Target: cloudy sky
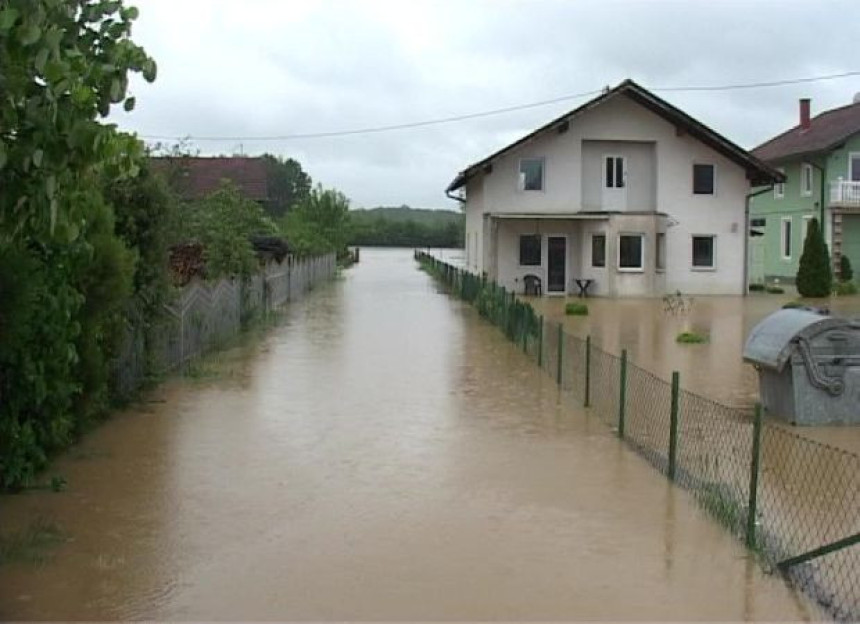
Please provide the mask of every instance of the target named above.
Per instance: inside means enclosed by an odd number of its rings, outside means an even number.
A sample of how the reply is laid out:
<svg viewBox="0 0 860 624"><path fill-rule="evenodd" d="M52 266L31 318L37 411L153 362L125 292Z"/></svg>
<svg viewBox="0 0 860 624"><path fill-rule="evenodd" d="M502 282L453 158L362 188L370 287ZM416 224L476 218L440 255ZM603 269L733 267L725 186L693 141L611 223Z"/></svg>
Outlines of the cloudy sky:
<svg viewBox="0 0 860 624"><path fill-rule="evenodd" d="M138 108L131 114L116 112L112 121L145 137L192 137L192 146L204 155L269 152L298 159L316 181L347 193L355 207L407 204L420 207L455 207L442 191L459 170L585 100L580 98L506 114L389 132L325 138L263 141L252 138L350 130L436 119L537 102L601 88L631 77L744 147L751 148L797 122L797 98L811 97L813 113L849 103L860 87L860 77L778 87L710 92L667 92L659 88L750 83L860 71L855 27L860 21L860 6L855 2L778 1L521 0L357 1L266 0L137 0L140 15L133 36L156 59L160 71L155 84L132 81ZM230 137L211 142L196 137Z"/></svg>

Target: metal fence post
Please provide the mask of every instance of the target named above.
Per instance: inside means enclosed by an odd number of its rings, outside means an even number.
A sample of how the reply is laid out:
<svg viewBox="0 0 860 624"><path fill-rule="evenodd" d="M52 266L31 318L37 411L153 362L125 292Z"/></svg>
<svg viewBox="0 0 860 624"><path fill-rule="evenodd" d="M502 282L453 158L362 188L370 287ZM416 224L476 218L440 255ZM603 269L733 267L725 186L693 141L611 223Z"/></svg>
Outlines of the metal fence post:
<svg viewBox="0 0 860 624"><path fill-rule="evenodd" d="M677 443L679 407L679 392L680 388L679 379L679 372L674 371L672 375L671 403L670 427L668 465L668 476L670 480L674 480L676 473Z"/></svg>
<svg viewBox="0 0 860 624"><path fill-rule="evenodd" d="M544 326L544 319L543 315L540 315L539 320L538 347L538 364L539 368L543 368L543 348Z"/></svg>
<svg viewBox="0 0 860 624"><path fill-rule="evenodd" d="M618 420L618 434L620 438L624 439L625 429L626 405L627 367L627 350L623 349L621 354L620 373L619 415Z"/></svg>
<svg viewBox="0 0 860 624"><path fill-rule="evenodd" d="M562 383L563 355L563 324L559 321L558 329L557 352L557 383L560 387Z"/></svg>
<svg viewBox="0 0 860 624"><path fill-rule="evenodd" d="M591 338L589 334L586 338L585 353L585 377L584 400L584 407L590 407L590 375L591 353Z"/></svg>
<svg viewBox="0 0 860 624"><path fill-rule="evenodd" d="M753 548L756 540L755 529L755 525L760 458L760 452L762 421L762 408L760 403L756 403L755 408L753 427L753 437L752 454L750 472L750 481L748 511L746 539L747 547Z"/></svg>

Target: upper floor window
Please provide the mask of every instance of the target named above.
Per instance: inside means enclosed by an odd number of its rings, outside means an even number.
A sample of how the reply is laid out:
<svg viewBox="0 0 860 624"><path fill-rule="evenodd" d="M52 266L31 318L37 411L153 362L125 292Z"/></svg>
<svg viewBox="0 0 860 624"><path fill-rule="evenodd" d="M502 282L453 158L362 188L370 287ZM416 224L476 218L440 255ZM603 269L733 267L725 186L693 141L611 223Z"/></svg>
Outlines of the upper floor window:
<svg viewBox="0 0 860 624"><path fill-rule="evenodd" d="M785 185L782 181L774 185L774 199L780 199L784 198L785 190ZM777 171L784 174L785 172L784 168L777 168Z"/></svg>
<svg viewBox="0 0 860 624"><path fill-rule="evenodd" d="M804 162L801 166L801 196L812 196L813 178L813 169L811 165Z"/></svg>
<svg viewBox="0 0 860 624"><path fill-rule="evenodd" d="M541 266L541 235L521 235L519 239L519 264L522 266Z"/></svg>
<svg viewBox="0 0 860 624"><path fill-rule="evenodd" d="M519 175L519 186L520 190L529 191L541 191L544 187L544 158L528 158L520 160Z"/></svg>
<svg viewBox="0 0 860 624"><path fill-rule="evenodd" d="M712 164L693 164L693 193L699 195L713 195L715 192L715 166Z"/></svg>

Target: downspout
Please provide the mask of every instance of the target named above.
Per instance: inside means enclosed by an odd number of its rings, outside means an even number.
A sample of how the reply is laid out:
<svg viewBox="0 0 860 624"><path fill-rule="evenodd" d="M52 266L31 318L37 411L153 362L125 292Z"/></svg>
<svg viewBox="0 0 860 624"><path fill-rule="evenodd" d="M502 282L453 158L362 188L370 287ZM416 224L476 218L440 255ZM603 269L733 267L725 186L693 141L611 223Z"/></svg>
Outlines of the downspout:
<svg viewBox="0 0 860 624"><path fill-rule="evenodd" d="M745 224L744 237L743 272L744 296L747 296L749 291L749 247L751 238L750 233L750 202L752 198L768 192L772 192L774 188L773 182L770 186L748 194L745 197L745 211L744 220Z"/></svg>
<svg viewBox="0 0 860 624"><path fill-rule="evenodd" d="M826 157L825 155L823 167L811 161L804 161L809 165L818 170L821 174L820 196L819 203L819 221L822 237L826 242L825 227L825 192L826 170ZM831 263L832 261L832 254L831 256Z"/></svg>
<svg viewBox="0 0 860 624"><path fill-rule="evenodd" d="M454 195L451 194L451 191L447 190L446 189L445 194L448 198L462 203L466 203L466 199L460 196Z"/></svg>

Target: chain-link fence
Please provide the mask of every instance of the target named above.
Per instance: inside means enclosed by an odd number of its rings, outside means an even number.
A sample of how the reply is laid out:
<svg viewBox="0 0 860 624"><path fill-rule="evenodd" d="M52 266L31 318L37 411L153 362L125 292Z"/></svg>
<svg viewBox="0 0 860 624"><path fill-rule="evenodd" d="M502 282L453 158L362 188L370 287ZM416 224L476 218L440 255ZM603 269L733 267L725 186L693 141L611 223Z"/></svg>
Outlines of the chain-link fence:
<svg viewBox="0 0 860 624"><path fill-rule="evenodd" d="M142 386L148 376L162 374L185 366L190 361L222 345L257 315L268 313L292 300L298 299L317 283L332 276L336 268L335 255L302 259L289 258L283 263L272 262L246 280L224 278L214 283L193 282L182 289L171 302L165 305L162 316L152 326L146 326L140 314L132 308L126 315L126 334L117 357L112 366L112 386L115 396L120 399L130 398Z"/></svg>
<svg viewBox="0 0 860 624"><path fill-rule="evenodd" d="M683 390L677 372L670 383L629 361L625 350L618 357L593 346L590 341L564 333L562 323L545 321L526 303L499 286L420 252L415 253L422 266L462 299L474 303L482 315L497 326L550 376L556 380L565 399L585 408L588 415L599 418L651 464L678 485L690 491L701 506L748 546L769 570L778 571L817 602L836 620L860 620L860 456L796 435L778 423L762 422L760 408L753 412L738 410Z"/></svg>

